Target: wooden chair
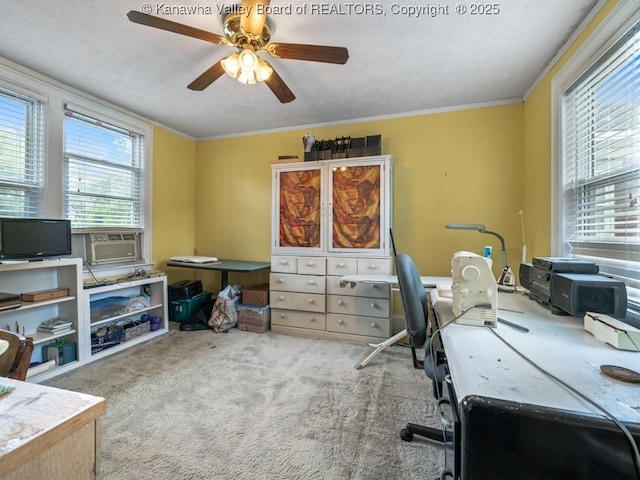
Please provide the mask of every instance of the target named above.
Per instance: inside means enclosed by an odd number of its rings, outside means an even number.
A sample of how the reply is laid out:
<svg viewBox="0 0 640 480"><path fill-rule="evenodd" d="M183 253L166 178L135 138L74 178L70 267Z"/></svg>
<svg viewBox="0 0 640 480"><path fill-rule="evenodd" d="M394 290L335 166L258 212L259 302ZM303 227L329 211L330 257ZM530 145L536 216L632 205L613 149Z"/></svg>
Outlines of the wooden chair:
<svg viewBox="0 0 640 480"><path fill-rule="evenodd" d="M0 330L0 351L5 350L0 355L0 377L5 377L25 381L34 346L31 338L28 338L18 333L11 332L6 330Z"/></svg>

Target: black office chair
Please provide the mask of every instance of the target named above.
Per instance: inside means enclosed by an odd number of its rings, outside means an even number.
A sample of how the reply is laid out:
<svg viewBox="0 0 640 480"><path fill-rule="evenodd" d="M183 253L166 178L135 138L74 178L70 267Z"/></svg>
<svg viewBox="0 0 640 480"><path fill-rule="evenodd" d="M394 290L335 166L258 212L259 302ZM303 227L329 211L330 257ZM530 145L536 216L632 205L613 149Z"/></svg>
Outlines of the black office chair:
<svg viewBox="0 0 640 480"><path fill-rule="evenodd" d="M412 353L414 368L423 368L427 376L432 380L434 396L439 399L442 393L442 385L445 375L445 371L442 361L440 348L435 351L432 347L432 335L437 327L431 324L429 318L429 306L425 290L418 271L411 257L406 254L398 254L395 259L396 269L404 312L407 333ZM414 434L419 435L438 442L444 443L443 433L442 429L429 427L411 423L407 423L400 433L401 439L405 441L411 441ZM416 349L425 349L424 362L417 359Z"/></svg>

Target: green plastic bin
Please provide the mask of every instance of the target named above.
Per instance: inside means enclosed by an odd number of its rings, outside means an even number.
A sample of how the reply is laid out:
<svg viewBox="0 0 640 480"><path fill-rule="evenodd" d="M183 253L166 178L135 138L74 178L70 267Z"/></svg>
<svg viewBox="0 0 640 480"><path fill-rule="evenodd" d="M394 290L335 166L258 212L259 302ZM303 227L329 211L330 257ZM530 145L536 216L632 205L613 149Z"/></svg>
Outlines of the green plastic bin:
<svg viewBox="0 0 640 480"><path fill-rule="evenodd" d="M189 299L178 299L170 301L169 310L169 320L180 323L187 322L203 307L212 299L212 292L203 292Z"/></svg>

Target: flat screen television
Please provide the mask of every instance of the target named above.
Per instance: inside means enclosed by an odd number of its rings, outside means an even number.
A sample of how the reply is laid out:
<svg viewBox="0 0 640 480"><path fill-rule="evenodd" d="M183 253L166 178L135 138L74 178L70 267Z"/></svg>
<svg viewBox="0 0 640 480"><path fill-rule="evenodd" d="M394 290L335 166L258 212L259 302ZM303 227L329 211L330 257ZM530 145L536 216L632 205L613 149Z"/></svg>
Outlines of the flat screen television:
<svg viewBox="0 0 640 480"><path fill-rule="evenodd" d="M71 226L69 220L61 219L19 218L12 218L0 217L0 260L36 260L46 258L66 256L71 254Z"/></svg>

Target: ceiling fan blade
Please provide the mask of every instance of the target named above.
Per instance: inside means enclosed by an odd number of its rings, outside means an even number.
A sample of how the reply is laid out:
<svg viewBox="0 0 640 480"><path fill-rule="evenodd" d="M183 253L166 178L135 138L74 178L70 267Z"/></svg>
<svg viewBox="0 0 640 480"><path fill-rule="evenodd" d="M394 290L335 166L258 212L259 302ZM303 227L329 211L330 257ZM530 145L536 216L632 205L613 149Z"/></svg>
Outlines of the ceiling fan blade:
<svg viewBox="0 0 640 480"><path fill-rule="evenodd" d="M288 103L296 99L296 97L283 80L273 68L269 63L269 65L273 70L271 74L265 81L267 85L274 94L280 101L282 103Z"/></svg>
<svg viewBox="0 0 640 480"><path fill-rule="evenodd" d="M266 12L267 8L270 4L270 0L264 0L260 1L256 0L242 0L241 11L241 27L246 32L256 36L261 36L262 32L267 16ZM261 6L260 11L258 8L259 4Z"/></svg>
<svg viewBox="0 0 640 480"><path fill-rule="evenodd" d="M202 91L210 85L221 76L225 73L220 61L218 61L188 85L188 88L192 90Z"/></svg>
<svg viewBox="0 0 640 480"><path fill-rule="evenodd" d="M226 38L220 35L193 27L136 11L129 11L127 16L131 22L191 37L214 43L223 44L228 44Z"/></svg>
<svg viewBox="0 0 640 480"><path fill-rule="evenodd" d="M273 57L278 58L310 61L341 64L345 64L349 58L349 54L347 49L343 47L313 45L286 43L270 43L264 49Z"/></svg>

